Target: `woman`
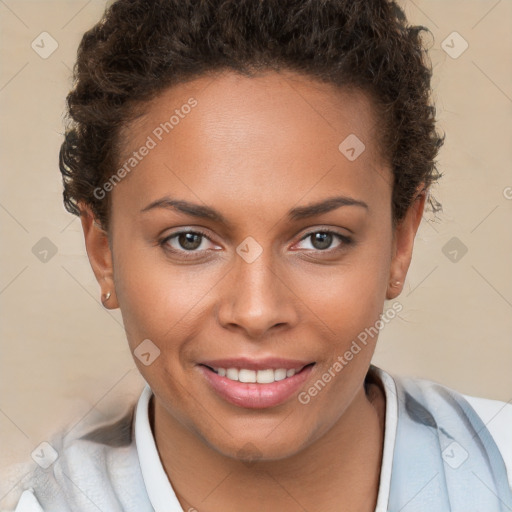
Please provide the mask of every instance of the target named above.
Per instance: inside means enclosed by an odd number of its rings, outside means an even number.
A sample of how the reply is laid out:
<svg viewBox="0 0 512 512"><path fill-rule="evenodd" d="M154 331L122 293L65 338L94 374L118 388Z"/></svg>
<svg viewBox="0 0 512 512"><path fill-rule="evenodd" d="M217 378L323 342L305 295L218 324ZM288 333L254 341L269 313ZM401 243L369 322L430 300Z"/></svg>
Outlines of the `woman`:
<svg viewBox="0 0 512 512"><path fill-rule="evenodd" d="M435 131L435 109L430 103L430 76L420 35L424 27L408 27L401 9L386 0L233 1L155 0L118 0L82 39L75 71L75 86L68 98L70 122L60 154L66 208L81 218L87 251L106 308L121 310L130 349L147 386L125 416L56 437L50 444L60 456L45 468L40 466L20 497L16 511L289 511L497 511L512 510L511 405L469 397L430 381L393 377L371 363L380 327L400 309L399 297L411 260L414 240L432 184L440 177L434 162L443 140ZM489 408L500 407L492 424L483 423Z"/></svg>

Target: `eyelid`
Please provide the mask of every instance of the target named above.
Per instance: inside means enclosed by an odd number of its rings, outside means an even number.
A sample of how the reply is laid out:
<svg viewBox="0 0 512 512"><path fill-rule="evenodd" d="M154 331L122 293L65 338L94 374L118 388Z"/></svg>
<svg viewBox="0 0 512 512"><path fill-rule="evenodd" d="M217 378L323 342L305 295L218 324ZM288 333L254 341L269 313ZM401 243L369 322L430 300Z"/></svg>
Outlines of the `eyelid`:
<svg viewBox="0 0 512 512"><path fill-rule="evenodd" d="M192 226L188 228L182 228L167 235L163 238L159 240L158 245L162 246L167 251L183 255L190 254L185 257L194 257L193 254L200 254L206 252L207 250L198 251L198 250L187 251L184 249L166 248L165 246L169 240L182 234L189 233L198 234L205 238L213 244L215 244L208 234L201 228ZM299 240L294 245L301 242L316 233L325 233L337 236L341 242L339 246L323 250L317 249L318 250L312 249L307 251L315 251L321 253L327 253L334 252L343 248L353 243L352 237L341 233L334 229L326 226L318 226L320 227L313 228L302 234Z"/></svg>
<svg viewBox="0 0 512 512"><path fill-rule="evenodd" d="M182 228L167 235L160 239L159 243L163 245L164 244L171 239L178 236L182 234L189 233L198 234L205 238L209 241L214 244L212 239L202 228L196 227L192 227L188 228ZM196 251L187 251L183 250L179 252L198 252Z"/></svg>
<svg viewBox="0 0 512 512"><path fill-rule="evenodd" d="M320 253L328 253L332 251L343 248L343 247L354 243L353 239L348 235L342 233L334 229L326 227L318 227L304 233L301 237L297 243L301 242L314 234L319 233L325 233L333 235L337 237L342 243L337 247L327 249L323 250L317 249L316 251Z"/></svg>
<svg viewBox="0 0 512 512"><path fill-rule="evenodd" d="M341 236L349 237L349 235L345 235L345 234L330 226L326 226L318 225L320 226L315 226L312 228L306 228L309 230L304 232L301 239L309 235L320 232L324 232L338 234Z"/></svg>

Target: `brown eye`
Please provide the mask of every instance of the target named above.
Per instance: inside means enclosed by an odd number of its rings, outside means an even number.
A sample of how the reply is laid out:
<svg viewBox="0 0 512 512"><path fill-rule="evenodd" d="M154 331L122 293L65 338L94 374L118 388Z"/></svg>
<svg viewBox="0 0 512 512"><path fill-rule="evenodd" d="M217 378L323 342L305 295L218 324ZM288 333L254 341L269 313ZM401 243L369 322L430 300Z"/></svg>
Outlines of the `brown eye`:
<svg viewBox="0 0 512 512"><path fill-rule="evenodd" d="M177 240L181 248L188 250L193 250L198 248L201 244L202 239L203 235L197 233L189 232L185 232L177 234Z"/></svg>
<svg viewBox="0 0 512 512"><path fill-rule="evenodd" d="M323 232L318 232L308 236L310 236L312 241L312 245L317 249L321 250L328 249L331 244L333 240L333 237L331 233Z"/></svg>
<svg viewBox="0 0 512 512"><path fill-rule="evenodd" d="M322 231L311 232L305 235L300 241L309 240L312 247L306 248L323 252L335 251L344 248L352 243L352 239L337 232L326 230L320 230ZM336 238L339 242L336 247L331 247Z"/></svg>
<svg viewBox="0 0 512 512"><path fill-rule="evenodd" d="M183 258L196 257L200 257L205 255L211 247L207 247L209 242L212 247L213 243L206 234L200 231L179 231L167 236L158 242L161 247L168 253Z"/></svg>

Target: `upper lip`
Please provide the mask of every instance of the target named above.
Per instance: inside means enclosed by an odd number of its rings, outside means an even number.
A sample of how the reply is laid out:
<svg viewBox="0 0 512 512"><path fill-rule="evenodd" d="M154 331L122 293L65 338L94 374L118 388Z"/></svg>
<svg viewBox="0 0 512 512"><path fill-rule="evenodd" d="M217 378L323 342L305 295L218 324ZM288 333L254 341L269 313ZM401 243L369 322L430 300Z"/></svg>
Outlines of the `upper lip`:
<svg viewBox="0 0 512 512"><path fill-rule="evenodd" d="M308 361L271 357L260 359L253 359L245 357L239 358L230 358L202 361L200 364L214 368L231 368L255 370L275 369L300 369L314 362Z"/></svg>

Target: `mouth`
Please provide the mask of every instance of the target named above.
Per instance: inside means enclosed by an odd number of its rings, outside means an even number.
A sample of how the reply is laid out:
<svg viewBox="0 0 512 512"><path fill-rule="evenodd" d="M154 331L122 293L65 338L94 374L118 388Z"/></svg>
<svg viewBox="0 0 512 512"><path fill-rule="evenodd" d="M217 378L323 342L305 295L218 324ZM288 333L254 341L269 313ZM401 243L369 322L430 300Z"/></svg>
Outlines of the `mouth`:
<svg viewBox="0 0 512 512"><path fill-rule="evenodd" d="M290 361L285 364L275 361L271 364L259 363L260 369L246 368L246 363L239 366L218 366L202 363L197 366L212 391L224 400L236 406L251 409L260 409L274 407L283 403L296 393L310 376L316 363L315 362L298 364Z"/></svg>
<svg viewBox="0 0 512 512"><path fill-rule="evenodd" d="M315 364L314 362L294 368L267 368L255 370L250 368L228 367L216 367L205 365L204 366L221 377L225 377L230 380L245 383L249 383L268 384L286 379L298 374L306 368Z"/></svg>

